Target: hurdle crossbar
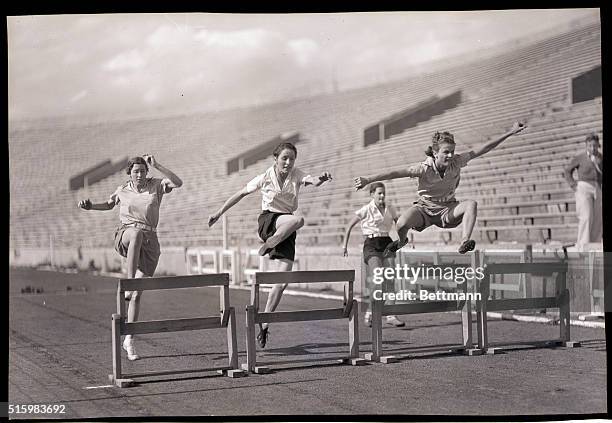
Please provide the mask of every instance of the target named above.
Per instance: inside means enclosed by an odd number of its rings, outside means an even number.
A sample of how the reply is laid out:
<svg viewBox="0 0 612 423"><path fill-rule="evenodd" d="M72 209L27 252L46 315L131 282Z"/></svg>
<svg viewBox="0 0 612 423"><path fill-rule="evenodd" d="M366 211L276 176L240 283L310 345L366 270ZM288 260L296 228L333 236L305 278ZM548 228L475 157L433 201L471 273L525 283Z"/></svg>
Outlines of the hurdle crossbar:
<svg viewBox="0 0 612 423"><path fill-rule="evenodd" d="M492 354L499 352L500 348L490 348L488 340L488 328L487 311L502 311L535 309L559 308L559 322L560 334L559 339L545 342L549 344L562 345L566 347L575 347L581 344L570 341L570 298L569 291L566 286L566 278L569 264L565 261L556 261L554 262L522 263L493 263L484 265L484 278L476 283L477 291L480 295L476 303L478 347L483 353ZM542 297L530 298L502 299L489 299L490 294L491 276L503 274L524 274L528 280L533 275L545 277L555 276L556 296L548 297L544 293Z"/></svg>
<svg viewBox="0 0 612 423"><path fill-rule="evenodd" d="M382 316L399 315L461 311L462 331L462 345L452 349L470 355L477 355L481 352L473 348L471 303L470 299L459 301L454 300L440 301L414 302L403 304L386 305L384 299L372 299L372 352L365 355L366 359L370 361L381 362L386 364L397 361L396 356L384 356L383 345ZM434 257L435 263L427 267L435 270L436 269L466 267L466 264L451 263L446 265L439 263L439 257ZM474 268L478 267L480 262L480 250L471 252L470 266ZM468 280L456 285L458 290L464 294L468 294Z"/></svg>
<svg viewBox="0 0 612 423"><path fill-rule="evenodd" d="M239 368L238 362L235 308L230 306L229 295L229 273L217 274L178 276L147 278L119 279L117 291L117 313L112 315L112 347L113 373L109 375L110 381L121 388L135 383L131 377L140 376L152 376L156 373L149 373L126 375L122 373L121 356L121 335L129 335L174 332L208 329L227 328L228 358L229 366L218 369L233 377L244 374ZM220 314L217 316L126 322L127 308L124 299L125 291L142 291L191 288L201 288L204 287L220 287ZM204 369L192 371L204 371ZM173 373L181 373L180 370Z"/></svg>
<svg viewBox="0 0 612 423"><path fill-rule="evenodd" d="M360 364L364 360L359 359L358 304L353 297L353 287L355 275L355 270L333 270L331 271L300 271L278 272L256 272L251 287L251 296L250 303L246 308L246 322L247 332L246 336L247 362L241 366L244 370L255 373L265 373L270 370L264 366L257 366L256 357L255 330L257 324L264 323L293 322L338 319L349 319L349 356L347 360L354 365ZM345 290L345 294L343 307L335 308L274 312L259 312L259 294L260 285L265 284L322 283L325 282L348 283L348 290Z"/></svg>

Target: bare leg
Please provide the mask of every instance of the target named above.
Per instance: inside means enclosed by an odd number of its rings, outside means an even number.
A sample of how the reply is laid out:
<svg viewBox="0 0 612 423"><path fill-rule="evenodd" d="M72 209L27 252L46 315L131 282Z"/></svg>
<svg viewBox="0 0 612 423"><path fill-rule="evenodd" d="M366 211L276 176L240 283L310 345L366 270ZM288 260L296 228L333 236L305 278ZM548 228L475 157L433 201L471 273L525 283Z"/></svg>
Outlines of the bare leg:
<svg viewBox="0 0 612 423"><path fill-rule="evenodd" d="M283 293L288 284L275 284L269 294L267 300L265 308L265 312L271 312L275 311L281 300ZM293 261L286 259L280 259L277 267L276 271L291 271L294 263ZM263 323L259 325L261 329L268 327L268 323Z"/></svg>
<svg viewBox="0 0 612 423"><path fill-rule="evenodd" d="M267 250L274 247L289 237L292 233L296 231L304 225L304 221L303 217L290 215L280 215L276 221L276 232L266 240L259 251L260 255L264 255Z"/></svg>
<svg viewBox="0 0 612 423"><path fill-rule="evenodd" d="M477 214L477 205L476 201L472 200L461 201L452 211L451 214L451 221L456 221L462 217L462 242L468 241L471 237L476 220Z"/></svg>
<svg viewBox="0 0 612 423"><path fill-rule="evenodd" d="M395 280L394 278L392 279L386 279L384 282L384 292L394 292L395 290ZM396 268L395 267L395 259L393 258L384 258L383 263L384 267ZM395 300L391 300L389 299L384 303L391 305L395 304Z"/></svg>
<svg viewBox="0 0 612 423"><path fill-rule="evenodd" d="M383 262L379 257L373 256L368 259L367 266L367 270L366 287L370 300L368 303L366 312L371 312L372 309L371 306L373 299L373 292L375 289L379 289L380 285L375 285L373 282L374 269L377 268L382 267Z"/></svg>
<svg viewBox="0 0 612 423"><path fill-rule="evenodd" d="M399 245L401 246L405 244L406 242L408 231L411 229L420 227L424 224L423 219L419 212L414 207L410 207L405 213L402 213L397 222L397 230L399 237Z"/></svg>
<svg viewBox="0 0 612 423"><path fill-rule="evenodd" d="M395 252L405 245L407 241L407 234L410 229L421 228L425 223L423 218L418 210L414 207L410 207L407 211L400 216L396 224L399 237L398 241L394 241L387 246L384 253L384 257L387 258L395 257Z"/></svg>
<svg viewBox="0 0 612 423"><path fill-rule="evenodd" d="M141 278L145 276L138 268L138 264L140 255L140 251L144 237L141 230L134 228L128 228L123 234L121 242L128 249L127 256L127 274L128 278ZM141 294L141 291L126 291L126 296L129 300L127 315L127 323L135 322L138 318ZM138 358L133 349L133 335L126 335L124 341L124 348L129 346L128 358L133 359Z"/></svg>
<svg viewBox="0 0 612 423"><path fill-rule="evenodd" d="M386 318L386 323L396 327L401 327L405 326L405 322L400 320L394 315L387 315ZM383 292L395 292L395 277L390 279L385 279L383 287ZM395 268L395 258L384 258L383 263L385 267ZM387 299L384 304L391 305L395 304L395 300Z"/></svg>
<svg viewBox="0 0 612 423"><path fill-rule="evenodd" d="M140 251L144 237L141 230L134 228L127 228L124 232L121 241L124 246L128 249L127 254L127 278L135 278L138 267L138 263L140 255Z"/></svg>

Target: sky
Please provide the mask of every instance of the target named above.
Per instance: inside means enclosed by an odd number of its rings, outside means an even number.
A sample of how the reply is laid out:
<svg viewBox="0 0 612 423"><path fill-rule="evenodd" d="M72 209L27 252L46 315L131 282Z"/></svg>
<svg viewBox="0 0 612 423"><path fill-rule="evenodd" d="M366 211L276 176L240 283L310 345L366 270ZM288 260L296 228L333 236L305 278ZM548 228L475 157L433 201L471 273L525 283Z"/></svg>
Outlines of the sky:
<svg viewBox="0 0 612 423"><path fill-rule="evenodd" d="M428 12L381 12L305 14L116 14L7 16L9 112L9 120L73 116L101 116L118 117L175 114L242 106L311 95L322 90L341 89L380 82L427 68L427 63L467 53L567 24L576 19L598 16L598 9L547 9L535 10Z"/></svg>

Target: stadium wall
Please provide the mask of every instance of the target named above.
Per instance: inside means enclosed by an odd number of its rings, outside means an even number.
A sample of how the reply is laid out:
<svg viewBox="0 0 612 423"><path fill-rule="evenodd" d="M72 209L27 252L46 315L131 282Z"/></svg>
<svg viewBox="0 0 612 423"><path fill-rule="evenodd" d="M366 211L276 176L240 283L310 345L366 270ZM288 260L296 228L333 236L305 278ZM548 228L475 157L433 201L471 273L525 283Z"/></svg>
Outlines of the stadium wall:
<svg viewBox="0 0 612 423"><path fill-rule="evenodd" d="M9 250L9 266L20 267L50 267L58 269L70 269L82 271L96 271L113 274L122 272L122 258L111 248L57 248L52 251L48 248L20 248ZM307 251L298 251L295 270L307 270L352 269L356 270L355 293L359 298L363 293L363 269L360 249L345 257L338 255L338 248L330 247L309 247ZM586 255L576 252L569 252L567 283L570 294L572 312L600 311L591 309L592 289L590 280L591 270L586 263ZM164 247L162 252L156 274L161 275L179 275L187 273L186 248L180 247ZM342 285L330 283L331 284L295 284L295 288L342 292ZM598 267L593 273L593 287L602 289L604 280L603 267ZM542 284L540 278L534 278L532 296L542 295ZM551 294L554 287L554 280L548 280L547 295ZM594 245L594 251L601 253L601 246ZM512 283L509 275L505 283ZM400 289L398 284L395 289ZM551 261L555 258L551 255Z"/></svg>

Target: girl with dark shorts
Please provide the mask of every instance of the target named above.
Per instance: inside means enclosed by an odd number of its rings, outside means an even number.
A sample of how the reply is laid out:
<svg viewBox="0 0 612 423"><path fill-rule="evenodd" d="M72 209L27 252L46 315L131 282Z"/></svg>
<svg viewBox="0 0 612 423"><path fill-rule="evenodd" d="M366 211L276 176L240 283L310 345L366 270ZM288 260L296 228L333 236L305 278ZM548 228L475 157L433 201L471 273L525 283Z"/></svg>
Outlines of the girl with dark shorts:
<svg viewBox="0 0 612 423"><path fill-rule="evenodd" d="M354 216L349 223L345 233L343 252L344 256L348 256L348 244L352 227L361 222L362 232L365 238L363 249L363 259L367 267L367 275L365 283L366 292L370 299L364 319L367 326L371 326L372 317L371 304L373 294L372 285L372 279L376 268L388 267L395 268L395 258L385 258L383 254L386 248L392 241L389 235L390 230L399 217L394 207L385 202L385 185L380 182L370 183L370 193L372 200L366 205L356 211ZM395 279L385 279L382 288L382 292L395 292ZM389 324L397 327L401 327L406 324L393 315L388 315L385 320ZM387 300L386 304L394 304L395 300Z"/></svg>
<svg viewBox="0 0 612 423"><path fill-rule="evenodd" d="M516 121L511 130L494 140L487 143L477 151L472 151L462 154L455 154L455 143L453 134L446 132L437 132L433 135L432 144L426 151L427 159L404 170L388 172L369 177L358 177L354 178L355 188L358 190L375 181L387 180L406 177L418 178L418 191L419 199L404 213L400 217L397 222L399 239L389 244L384 253L386 257L395 257L396 251L406 244L408 231L412 229L419 232L428 227L434 225L443 228L454 228L463 223L462 241L458 251L462 255L475 248L475 241L470 238L476 221L477 211L477 204L475 200L456 201L455 196L455 190L459 184L461 168L467 165L470 160L481 156L495 148L506 139L520 132L527 127L522 123Z"/></svg>
<svg viewBox="0 0 612 423"><path fill-rule="evenodd" d="M163 166L151 155L144 155L129 160L127 170L130 180L118 187L107 202L92 204L89 199L80 201L77 206L86 210L111 210L118 204L120 208L119 216L121 224L116 230L114 236L114 247L119 254L127 259L127 278L153 277L160 255L160 248L157 236L156 229L159 219L159 210L163 195L183 185L181 179L168 169ZM124 299L129 300L127 322L136 321L138 317L141 292L137 291L128 291ZM135 360L139 358L135 351L132 335L126 335L123 344L129 360ZM146 178L150 167L157 168L166 178Z"/></svg>
<svg viewBox="0 0 612 423"><path fill-rule="evenodd" d="M292 271L295 255L295 249L296 231L304 225L303 217L292 215L298 209L298 197L301 186L313 185L319 186L326 181L332 179L328 172L323 172L319 177L312 177L294 166L298 151L292 143L282 143L273 150L274 164L262 174L255 177L243 188L231 196L218 211L209 217L207 225L212 226L223 214L246 196L258 190L262 193L262 212L258 219L258 234L263 243L259 251L260 255L269 255L270 259L278 261L278 271ZM269 294L264 312L274 312L279 303L283 292L287 284L274 285ZM269 332L268 323L262 323L257 339L261 348L265 347Z"/></svg>

